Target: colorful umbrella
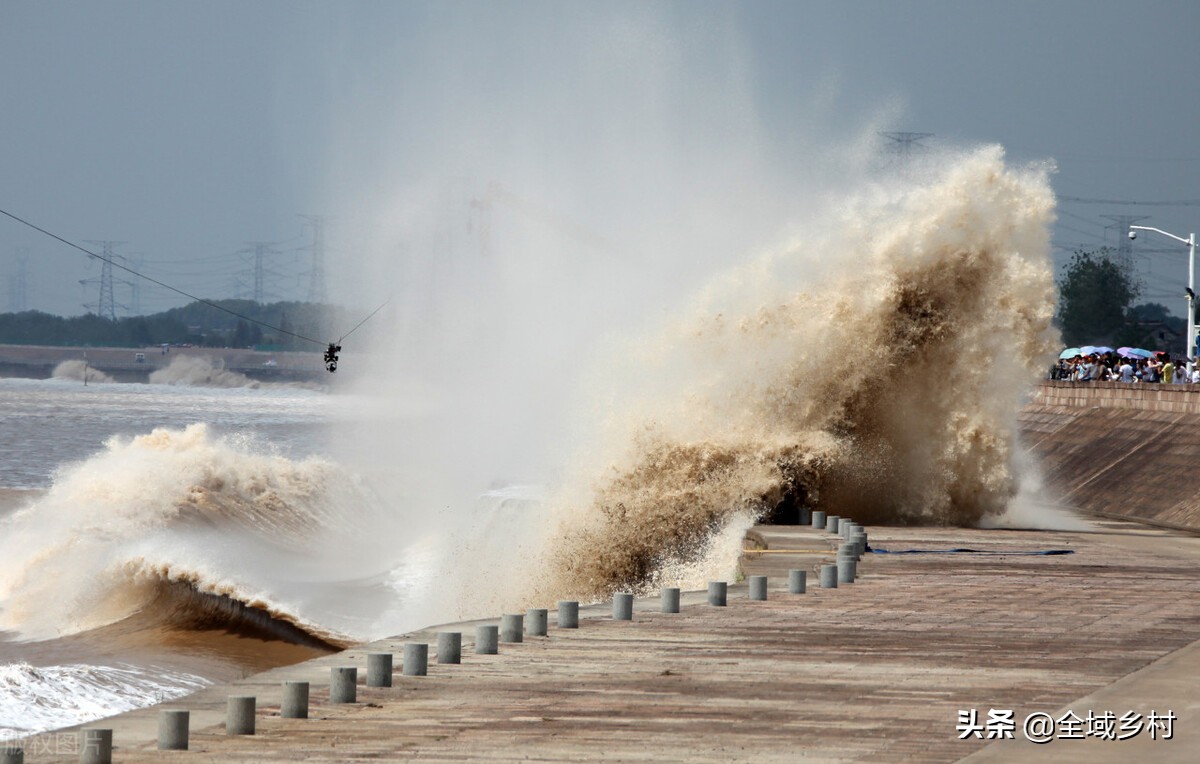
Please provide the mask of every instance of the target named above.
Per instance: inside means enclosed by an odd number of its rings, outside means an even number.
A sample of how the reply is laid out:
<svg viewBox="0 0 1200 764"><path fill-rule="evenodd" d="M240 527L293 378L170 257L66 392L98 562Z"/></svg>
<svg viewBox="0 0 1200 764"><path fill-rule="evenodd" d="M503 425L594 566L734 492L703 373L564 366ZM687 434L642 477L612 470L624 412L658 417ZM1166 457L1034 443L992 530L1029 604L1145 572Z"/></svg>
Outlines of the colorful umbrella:
<svg viewBox="0 0 1200 764"><path fill-rule="evenodd" d="M1099 348L1095 346L1082 346L1079 350L1082 355L1092 355L1100 352Z"/></svg>
<svg viewBox="0 0 1200 764"><path fill-rule="evenodd" d="M1060 353L1059 358L1061 359L1065 359L1077 357L1081 355L1081 350L1078 348L1067 348Z"/></svg>
<svg viewBox="0 0 1200 764"><path fill-rule="evenodd" d="M1151 358L1155 356L1155 352L1139 348L1131 348L1130 353L1139 357L1146 358Z"/></svg>
<svg viewBox="0 0 1200 764"><path fill-rule="evenodd" d="M1122 357L1127 358L1136 358L1140 356L1132 352L1134 350L1129 347L1119 347L1116 352Z"/></svg>

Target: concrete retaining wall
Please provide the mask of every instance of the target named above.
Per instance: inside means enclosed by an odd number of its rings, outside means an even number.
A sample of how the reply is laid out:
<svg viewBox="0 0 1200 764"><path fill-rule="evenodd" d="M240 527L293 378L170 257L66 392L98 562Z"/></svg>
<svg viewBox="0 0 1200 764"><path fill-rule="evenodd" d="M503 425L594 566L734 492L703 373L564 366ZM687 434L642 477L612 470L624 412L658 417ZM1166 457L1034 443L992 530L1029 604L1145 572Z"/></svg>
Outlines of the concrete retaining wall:
<svg viewBox="0 0 1200 764"><path fill-rule="evenodd" d="M1023 443L1039 463L1049 490L1060 502L1089 512L1200 532L1200 386L1105 383L1046 382L1038 385L1019 416Z"/></svg>
<svg viewBox="0 0 1200 764"><path fill-rule="evenodd" d="M1038 385L1033 392L1031 404L1043 406L1062 406L1080 408L1130 408L1145 411L1163 411L1200 414L1200 385L1150 384L1130 384L1115 382L1069 382L1047 381Z"/></svg>

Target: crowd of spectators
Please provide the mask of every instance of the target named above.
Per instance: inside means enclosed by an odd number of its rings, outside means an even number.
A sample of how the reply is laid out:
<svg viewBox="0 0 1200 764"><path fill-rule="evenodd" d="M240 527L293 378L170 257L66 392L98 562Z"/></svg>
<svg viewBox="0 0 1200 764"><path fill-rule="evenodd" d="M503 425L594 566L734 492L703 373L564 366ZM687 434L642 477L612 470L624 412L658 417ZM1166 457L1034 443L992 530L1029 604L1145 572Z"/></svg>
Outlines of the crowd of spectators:
<svg viewBox="0 0 1200 764"><path fill-rule="evenodd" d="M1147 358L1135 357L1124 357L1115 352L1105 352L1060 359L1051 371L1050 378L1055 380L1074 381L1107 381L1127 383L1200 384L1200 366L1189 367L1185 359L1171 357L1163 352Z"/></svg>

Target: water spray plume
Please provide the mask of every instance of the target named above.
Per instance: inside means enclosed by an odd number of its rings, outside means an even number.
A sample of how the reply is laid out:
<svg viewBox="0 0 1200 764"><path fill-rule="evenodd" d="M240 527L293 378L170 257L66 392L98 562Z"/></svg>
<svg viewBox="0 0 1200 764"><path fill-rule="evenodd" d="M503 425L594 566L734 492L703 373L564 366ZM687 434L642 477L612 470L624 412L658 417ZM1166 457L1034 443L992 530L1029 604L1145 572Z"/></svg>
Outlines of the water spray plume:
<svg viewBox="0 0 1200 764"><path fill-rule="evenodd" d="M666 582L663 573L706 553L710 540L735 518L756 517L788 501L873 523L969 525L1003 514L1019 483L1014 464L1017 410L1057 343L1050 322L1055 307L1048 230L1055 203L1044 170L1006 168L999 147L975 151L945 163L926 183L875 185L845 203L814 237L793 242L711 286L703 303L648 342L654 362L647 366L613 363L613 374L636 381L641 393L624 387L605 423L604 439L620 444L611 462L585 468L557 499L562 538L554 552L561 590L599 597L621 588L646 589ZM807 264L826 263L818 279L804 278Z"/></svg>

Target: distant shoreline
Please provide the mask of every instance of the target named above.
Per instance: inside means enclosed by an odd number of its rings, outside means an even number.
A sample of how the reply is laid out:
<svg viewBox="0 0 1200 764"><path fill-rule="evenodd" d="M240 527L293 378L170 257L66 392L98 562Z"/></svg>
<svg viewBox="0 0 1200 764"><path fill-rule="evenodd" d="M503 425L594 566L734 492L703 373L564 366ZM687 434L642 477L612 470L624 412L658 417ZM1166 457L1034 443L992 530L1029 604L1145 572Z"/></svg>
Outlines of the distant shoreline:
<svg viewBox="0 0 1200 764"><path fill-rule="evenodd" d="M118 382L146 383L151 372L166 368L173 359L182 356L204 357L217 360L226 370L239 373L259 381L288 382L324 382L326 373L320 353L203 347L171 347L164 353L161 346L141 348L115 347L47 346L0 344L0 377L44 379L50 378L58 364L70 360L86 360L89 366L103 372Z"/></svg>

